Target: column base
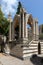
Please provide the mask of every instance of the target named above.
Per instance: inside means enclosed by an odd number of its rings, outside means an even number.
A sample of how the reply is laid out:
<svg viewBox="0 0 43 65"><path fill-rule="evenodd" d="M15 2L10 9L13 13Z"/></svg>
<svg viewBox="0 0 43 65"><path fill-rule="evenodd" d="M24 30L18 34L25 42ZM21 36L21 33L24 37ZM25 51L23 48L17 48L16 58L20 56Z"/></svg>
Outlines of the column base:
<svg viewBox="0 0 43 65"><path fill-rule="evenodd" d="M18 40L24 43L26 43L28 40L28 38L19 38Z"/></svg>
<svg viewBox="0 0 43 65"><path fill-rule="evenodd" d="M33 35L33 40L39 40L39 35Z"/></svg>

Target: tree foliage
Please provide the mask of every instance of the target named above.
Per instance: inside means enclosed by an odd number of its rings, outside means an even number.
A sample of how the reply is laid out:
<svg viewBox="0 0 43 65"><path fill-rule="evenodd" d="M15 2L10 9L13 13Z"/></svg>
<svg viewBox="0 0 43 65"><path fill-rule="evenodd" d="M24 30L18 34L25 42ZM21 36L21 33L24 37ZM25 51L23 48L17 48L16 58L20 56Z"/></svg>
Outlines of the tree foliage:
<svg viewBox="0 0 43 65"><path fill-rule="evenodd" d="M42 34L43 32L43 23L42 25Z"/></svg>
<svg viewBox="0 0 43 65"><path fill-rule="evenodd" d="M18 2L18 6L16 14L20 14L20 8L22 8L22 6L21 2Z"/></svg>
<svg viewBox="0 0 43 65"><path fill-rule="evenodd" d="M3 13L0 7L0 34L7 36L8 35L9 27L9 23L7 19L8 18L5 18Z"/></svg>

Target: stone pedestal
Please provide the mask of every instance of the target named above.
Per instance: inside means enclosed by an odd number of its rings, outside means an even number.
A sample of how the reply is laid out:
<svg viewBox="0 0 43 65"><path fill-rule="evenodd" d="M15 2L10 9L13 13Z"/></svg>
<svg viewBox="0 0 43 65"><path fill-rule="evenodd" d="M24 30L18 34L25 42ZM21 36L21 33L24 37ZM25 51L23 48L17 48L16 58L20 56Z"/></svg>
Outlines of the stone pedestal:
<svg viewBox="0 0 43 65"><path fill-rule="evenodd" d="M8 43L6 44L5 45L4 51L6 54L10 54L10 48Z"/></svg>
<svg viewBox="0 0 43 65"><path fill-rule="evenodd" d="M8 52L12 55L22 59L26 58L24 57L25 53L24 55L24 49L23 49L26 45L27 40L26 39L22 39L18 41L14 41L8 42L10 43L5 46L9 46L5 48L7 48L6 52L8 55ZM27 46L28 46L28 45L27 44ZM9 49L10 49L10 50L9 51Z"/></svg>

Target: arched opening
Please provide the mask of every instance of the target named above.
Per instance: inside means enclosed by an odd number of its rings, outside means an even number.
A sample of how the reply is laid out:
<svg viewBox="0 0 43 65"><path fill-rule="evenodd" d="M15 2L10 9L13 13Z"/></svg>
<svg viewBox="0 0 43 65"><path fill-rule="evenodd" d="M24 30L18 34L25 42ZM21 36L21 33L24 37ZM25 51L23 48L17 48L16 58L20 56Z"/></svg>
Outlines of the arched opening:
<svg viewBox="0 0 43 65"><path fill-rule="evenodd" d="M19 37L19 22L17 18L15 23L14 26L15 37L16 41Z"/></svg>
<svg viewBox="0 0 43 65"><path fill-rule="evenodd" d="M30 16L27 23L28 34L28 38L30 38L31 40L33 33L33 21L32 16Z"/></svg>

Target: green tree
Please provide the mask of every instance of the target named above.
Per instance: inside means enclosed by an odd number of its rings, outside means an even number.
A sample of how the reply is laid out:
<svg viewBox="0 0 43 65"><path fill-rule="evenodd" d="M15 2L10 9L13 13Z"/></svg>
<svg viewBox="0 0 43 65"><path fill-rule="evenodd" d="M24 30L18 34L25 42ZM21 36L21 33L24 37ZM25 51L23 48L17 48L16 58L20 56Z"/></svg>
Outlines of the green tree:
<svg viewBox="0 0 43 65"><path fill-rule="evenodd" d="M42 34L43 32L43 23L42 25Z"/></svg>
<svg viewBox="0 0 43 65"><path fill-rule="evenodd" d="M5 18L3 13L1 9L1 6L0 8L0 34L7 36L8 35L9 27L9 23L7 19L8 18Z"/></svg>
<svg viewBox="0 0 43 65"><path fill-rule="evenodd" d="M22 8L22 6L21 2L18 2L18 6L16 14L19 14L20 12L20 8Z"/></svg>

